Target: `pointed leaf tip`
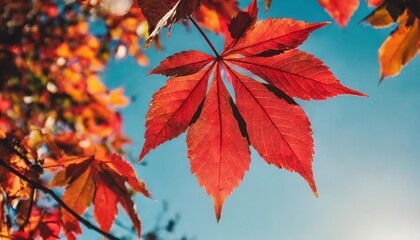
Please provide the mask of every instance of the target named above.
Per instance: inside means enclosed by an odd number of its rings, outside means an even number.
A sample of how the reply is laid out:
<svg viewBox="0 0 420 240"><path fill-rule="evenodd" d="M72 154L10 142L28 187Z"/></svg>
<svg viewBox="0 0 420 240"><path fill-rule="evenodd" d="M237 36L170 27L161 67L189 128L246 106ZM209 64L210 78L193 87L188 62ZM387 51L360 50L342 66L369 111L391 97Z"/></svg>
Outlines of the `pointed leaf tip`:
<svg viewBox="0 0 420 240"><path fill-rule="evenodd" d="M220 222L222 210L224 202L224 198L223 200L220 196L213 196L213 201L214 207L216 218L217 223L219 223Z"/></svg>
<svg viewBox="0 0 420 240"><path fill-rule="evenodd" d="M348 23L351 17L354 13L358 7L360 1L356 0L349 0L345 1L339 0L317 0L320 4L326 11L341 27L345 27Z"/></svg>

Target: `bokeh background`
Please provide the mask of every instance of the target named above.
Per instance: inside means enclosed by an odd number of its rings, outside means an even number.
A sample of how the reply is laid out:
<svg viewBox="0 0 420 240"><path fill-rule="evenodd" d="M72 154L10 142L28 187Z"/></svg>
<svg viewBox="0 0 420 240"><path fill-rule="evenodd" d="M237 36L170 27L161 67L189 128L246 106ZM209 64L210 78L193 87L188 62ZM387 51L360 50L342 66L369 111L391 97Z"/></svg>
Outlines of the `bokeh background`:
<svg viewBox="0 0 420 240"><path fill-rule="evenodd" d="M345 85L367 94L367 98L341 96L325 101L299 101L312 123L315 151L313 168L320 198L315 198L305 181L299 175L267 165L252 149L252 164L241 184L226 201L220 223L216 223L212 202L190 171L186 150L185 134L160 146L145 157L145 166L136 164L136 170L140 177L146 181L154 199L136 198L137 209L143 221L143 231L154 228L164 201L168 202L169 211L163 218L180 215L176 233L167 239L177 239L181 236L203 240L233 240L277 239L298 240L420 240L420 58L415 59L396 77L387 79L379 85L378 48L393 29L374 29L359 22L371 11L362 0L360 6L347 27L343 29L334 23L314 32L300 48L320 58ZM125 86L126 94L136 99L124 112L125 131L135 142L128 150L136 160L144 142L145 115L153 93L165 85L166 77L146 75L167 56L183 50L194 49L211 53L204 40L195 29L178 25L173 28L171 39L162 38L166 50L158 52L152 47L146 51L150 61L150 67L142 68L132 59L128 58L123 61L112 61L102 76L109 87ZM302 0L286 1L274 0L268 13L264 13L263 1L259 1L260 19L285 17L312 22L332 21L316 0ZM223 38L207 32L217 49L222 50ZM251 0L241 0L241 8L246 7ZM95 234L85 231L87 237L97 238ZM116 235L123 230L117 226L113 229ZM127 219L121 213L121 222Z"/></svg>

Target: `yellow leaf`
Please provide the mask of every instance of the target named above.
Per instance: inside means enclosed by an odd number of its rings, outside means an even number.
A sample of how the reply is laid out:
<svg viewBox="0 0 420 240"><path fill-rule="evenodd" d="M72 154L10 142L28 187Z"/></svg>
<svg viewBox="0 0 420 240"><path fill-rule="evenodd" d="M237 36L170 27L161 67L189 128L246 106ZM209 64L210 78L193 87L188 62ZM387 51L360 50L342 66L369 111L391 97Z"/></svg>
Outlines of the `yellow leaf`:
<svg viewBox="0 0 420 240"><path fill-rule="evenodd" d="M69 58L71 55L71 51L69 46L68 43L65 42L61 44L56 50L57 56L60 57Z"/></svg>
<svg viewBox="0 0 420 240"><path fill-rule="evenodd" d="M419 21L416 17L413 24L407 26L406 22L401 22L398 27L396 31L386 40L379 50L379 59L381 67L381 77L395 76L400 72L402 67L405 65L417 54L419 47L418 43L419 39Z"/></svg>
<svg viewBox="0 0 420 240"><path fill-rule="evenodd" d="M90 75L87 79L87 83L88 91L92 94L101 94L106 92L107 90L107 89L101 81L97 75Z"/></svg>
<svg viewBox="0 0 420 240"><path fill-rule="evenodd" d="M95 58L95 52L89 46L85 45L82 45L78 47L75 52L75 56L81 58L91 59Z"/></svg>
<svg viewBox="0 0 420 240"><path fill-rule="evenodd" d="M113 105L115 107L123 107L127 106L130 102L129 98L125 96L124 95L124 89L122 88L118 88L114 90L112 90L109 94L109 104Z"/></svg>
<svg viewBox="0 0 420 240"><path fill-rule="evenodd" d="M6 137L6 132L1 129L0 130L0 139L5 139Z"/></svg>
<svg viewBox="0 0 420 240"><path fill-rule="evenodd" d="M77 32L80 34L84 35L88 34L89 30L89 26L87 22L82 21L78 23L77 26Z"/></svg>

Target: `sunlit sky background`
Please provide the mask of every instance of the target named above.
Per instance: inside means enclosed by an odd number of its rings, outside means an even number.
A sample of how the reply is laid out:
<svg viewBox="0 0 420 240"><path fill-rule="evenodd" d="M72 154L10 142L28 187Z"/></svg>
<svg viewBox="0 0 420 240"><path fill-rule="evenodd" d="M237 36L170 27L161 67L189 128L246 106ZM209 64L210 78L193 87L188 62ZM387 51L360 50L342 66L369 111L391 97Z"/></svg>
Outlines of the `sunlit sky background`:
<svg viewBox="0 0 420 240"><path fill-rule="evenodd" d="M341 96L325 101L299 101L311 120L315 143L314 172L320 198L315 198L305 181L299 175L267 165L252 149L252 164L242 183L226 201L220 223L216 223L212 201L198 185L196 177L190 173L189 162L186 156L185 134L153 150L144 160L148 166L136 165L137 173L148 185L155 200L136 197L137 208L143 221L143 230L147 231L154 227L163 202L167 200L169 207L168 218L180 213L180 221L177 227L177 234L168 238L173 239L185 235L202 240L233 240L277 239L294 240L420 240L420 58L413 60L397 77L387 79L379 86L379 69L377 50L393 28L378 30L358 24L370 11L363 0L360 7L347 27L343 29L333 23L313 33L301 48L324 61L344 84L367 94L368 98ZM134 60L112 61L103 78L109 87L125 86L127 95L137 98L128 108L122 110L125 123L125 131L135 142L129 150L136 160L144 142L145 116L152 94L165 84L166 78L161 76L147 76L148 72L167 56L183 50L195 49L210 53L210 49L195 29L175 26L170 39L162 38L165 50L157 53L152 47L146 51L150 61L150 68L139 67ZM259 2L261 20L268 17L289 17L310 22L331 21L330 17L318 4L316 0L302 0L286 1L274 0L268 14L263 12L263 1ZM217 49L221 50L224 39L207 32ZM115 226L114 231L115 235L122 235L125 231ZM251 0L243 0L240 7L246 7ZM120 219L128 225L129 221L122 215ZM86 233L93 238L100 238L93 233Z"/></svg>

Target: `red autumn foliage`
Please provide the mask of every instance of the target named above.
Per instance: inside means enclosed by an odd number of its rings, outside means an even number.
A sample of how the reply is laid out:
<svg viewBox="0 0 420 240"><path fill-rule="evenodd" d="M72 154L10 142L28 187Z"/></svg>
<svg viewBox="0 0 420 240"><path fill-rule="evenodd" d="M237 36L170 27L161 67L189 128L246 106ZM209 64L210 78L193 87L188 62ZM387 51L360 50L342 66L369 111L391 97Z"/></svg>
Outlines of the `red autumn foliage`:
<svg viewBox="0 0 420 240"><path fill-rule="evenodd" d="M66 4L51 0L33 1L0 1L0 165L0 237L19 239L54 239L64 235L70 240L82 233L80 223L111 239L116 239L110 232L118 212L117 204L121 205L132 222L137 238L141 237L141 222L132 199L136 192L150 198L144 182L138 179L133 167L125 158L124 146L131 142L122 131L123 120L117 109L129 105L130 99L124 95L123 88L107 89L99 76L111 57L121 59L130 54L142 66L149 64L141 43L152 41L158 49L160 29L188 19L202 32L199 25L223 36L225 40L223 51L219 54L203 34L214 51L214 56L193 50L185 51L169 57L150 73L171 76L165 86L154 94L147 116L145 142L139 161L154 148L186 131L188 152L192 171L197 177L199 183L213 199L217 221L220 217L224 201L240 183L250 166L250 144L267 163L300 174L308 183L313 192L317 195L312 166L314 144L309 119L294 99L321 100L345 94L363 96L363 94L342 85L323 62L312 55L297 49L313 31L327 24L279 18L257 21L257 2L253 0L247 9L240 11L238 1L201 0L146 0L116 7L113 1L100 0L92 1L80 0ZM381 53L383 64L382 76L394 75L418 52L418 14L412 4L404 5L402 12L391 12L386 6L390 1L369 1L369 5L379 7L365 20L373 25L380 27L399 21L398 29L384 45L402 44L406 48L390 57L386 46ZM357 0L350 1L319 1L341 25L345 26L358 5ZM92 16L105 26L102 33L95 32L88 20ZM98 227L83 218L91 206ZM144 234L145 239L159 239L155 232ZM53 198L57 204L44 204ZM264 0L267 10L271 0ZM8 210L16 211L16 216L11 216ZM404 36L411 36L407 43Z"/></svg>
<svg viewBox="0 0 420 240"><path fill-rule="evenodd" d="M253 146L266 162L280 168L299 173L308 183L313 191L317 195L312 169L313 142L309 120L303 111L292 98L311 99L324 99L342 94L363 95L342 85L322 62L311 55L295 49L306 40L311 32L325 25L324 23L311 24L290 19L269 19L257 22L257 4L254 0L249 7L235 16L229 24L224 48L220 56L216 51L213 57L197 51L186 51L167 58L152 72L171 76L166 85L154 95L147 115L145 143L139 158L140 161L148 152L164 142L176 137L188 129L187 137L188 155L190 159L191 171L197 176L200 186L204 187L213 200L217 220L219 221L224 201L239 184L249 167L250 161L249 143ZM234 65L243 68L259 76L269 84L264 84L233 69ZM235 92L235 100L230 96L223 79L224 74ZM212 73L214 77L207 92L208 81Z"/></svg>

